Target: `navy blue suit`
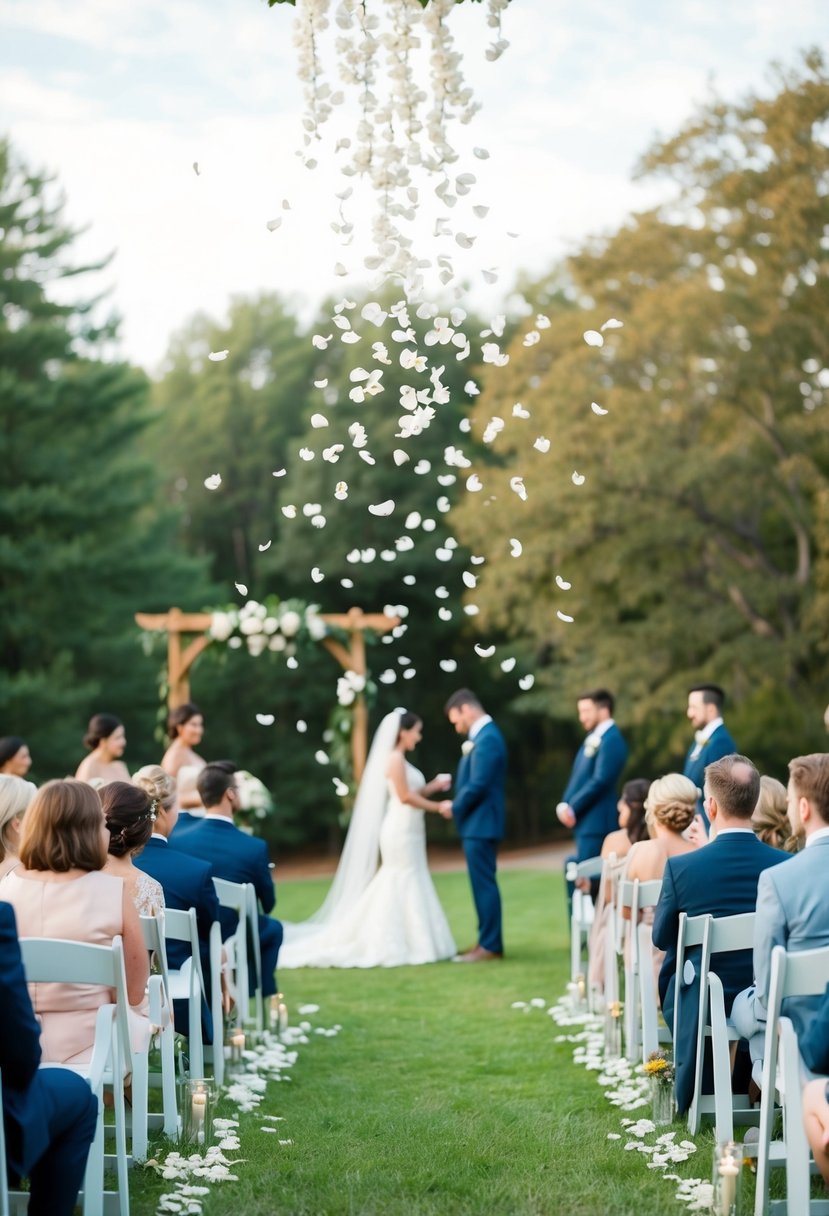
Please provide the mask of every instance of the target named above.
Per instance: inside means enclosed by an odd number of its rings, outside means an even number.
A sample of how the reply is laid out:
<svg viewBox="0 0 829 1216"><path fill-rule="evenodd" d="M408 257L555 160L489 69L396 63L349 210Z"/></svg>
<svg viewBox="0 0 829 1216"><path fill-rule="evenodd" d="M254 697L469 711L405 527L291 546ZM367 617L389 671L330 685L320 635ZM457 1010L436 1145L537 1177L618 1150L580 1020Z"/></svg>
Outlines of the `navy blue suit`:
<svg viewBox="0 0 829 1216"><path fill-rule="evenodd" d="M614 722L600 738L592 755L587 754L587 737L582 744L576 756L562 800L570 806L576 817L574 832L577 851L576 860L582 861L599 855L604 838L618 826L618 782L628 757L628 747L618 727Z"/></svg>
<svg viewBox="0 0 829 1216"><path fill-rule="evenodd" d="M169 843L182 852L209 862L215 877L236 883L252 883L265 914L270 913L276 902L275 889L269 865L268 849L265 841L242 832L227 818L207 817L178 836L174 832ZM274 975L279 950L282 943L283 929L281 922L267 915L259 915L258 922L263 975L263 995L272 995L277 991ZM223 939L235 932L238 917L231 909L219 907Z"/></svg>
<svg viewBox="0 0 829 1216"><path fill-rule="evenodd" d="M463 844L478 920L478 944L485 949L499 954L503 953L501 899L496 879L497 847L505 832L505 790L507 754L504 738L496 724L490 721L480 729L470 750L462 758L457 772L452 806L454 819Z"/></svg>
<svg viewBox="0 0 829 1216"><path fill-rule="evenodd" d="M693 916L709 914L718 917L754 912L756 907L758 879L763 871L789 859L789 854L761 843L751 831L720 836L698 850L669 859L665 868L660 898L656 908L653 929L653 945L667 953L659 975L659 990L665 1019L670 1029L673 1022L677 938L680 912ZM699 1000L699 978L696 973L700 950L694 947L686 956L694 966L694 979L689 985L683 980L679 997L678 1040L674 1045L677 1105L680 1113L687 1110L691 1101L696 1060L697 1015ZM722 979L727 1016L738 992L750 985L753 977L753 952L749 949L712 957L712 969Z"/></svg>
<svg viewBox="0 0 829 1216"><path fill-rule="evenodd" d="M70 1070L62 1068L38 1069L41 1056L40 1031L28 992L16 930L14 912L10 904L0 903L0 1071L2 1075L4 1125L10 1181L15 1186L21 1176L30 1177L31 1193L28 1209L31 1216L71 1216L82 1181L88 1152L96 1131L97 1101L85 1080Z"/></svg>
<svg viewBox="0 0 829 1216"><path fill-rule="evenodd" d="M692 744L686 756L683 772L702 792L704 785L704 771L708 765L728 755L737 754L737 746L724 724L721 724L701 747L700 753L696 758L692 758L697 743ZM698 797L698 812L702 817L704 822L708 827L708 819L703 806L702 793Z"/></svg>
<svg viewBox="0 0 829 1216"><path fill-rule="evenodd" d="M201 962L208 993L211 981L209 950L209 935L212 922L220 920L220 909L213 882L213 871L210 864L196 857L190 856L163 840L151 838L142 852L134 858L134 864L159 882L163 889L166 906L172 909L188 911L191 907L196 910ZM172 968L179 969L191 952L185 942L169 940L166 945L168 961ZM174 1005L176 1029L185 1036L190 1030L186 1002L176 1001ZM209 1009L204 1007L202 1014L206 1042L212 1042L212 1019Z"/></svg>

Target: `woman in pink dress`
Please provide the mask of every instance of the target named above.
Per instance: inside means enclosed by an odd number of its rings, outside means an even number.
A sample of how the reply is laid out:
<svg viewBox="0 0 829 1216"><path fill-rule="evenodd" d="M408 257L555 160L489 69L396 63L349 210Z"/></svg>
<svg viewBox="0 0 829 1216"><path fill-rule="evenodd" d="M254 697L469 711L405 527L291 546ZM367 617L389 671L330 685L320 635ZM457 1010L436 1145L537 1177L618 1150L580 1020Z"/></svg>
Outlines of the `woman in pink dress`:
<svg viewBox="0 0 829 1216"><path fill-rule="evenodd" d="M99 798L94 788L78 780L51 781L41 788L26 811L20 843L20 865L0 882L0 897L14 906L19 937L54 938L110 946L115 936L122 936L128 1000L137 1007L143 999L150 969L137 911L122 879L103 872L109 839ZM29 986L34 1010L41 1024L42 1062L70 1064L87 1062L92 1056L97 1009L114 998L111 991L100 986L65 983L36 983ZM132 1015L133 1042L149 1033L149 1023Z"/></svg>

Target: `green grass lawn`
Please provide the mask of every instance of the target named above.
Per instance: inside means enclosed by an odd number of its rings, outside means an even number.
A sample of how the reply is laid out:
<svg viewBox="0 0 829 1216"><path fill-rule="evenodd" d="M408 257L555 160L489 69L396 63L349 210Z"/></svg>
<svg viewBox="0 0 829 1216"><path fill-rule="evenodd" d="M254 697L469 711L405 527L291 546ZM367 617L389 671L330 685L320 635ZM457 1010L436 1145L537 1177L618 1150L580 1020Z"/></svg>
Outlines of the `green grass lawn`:
<svg viewBox="0 0 829 1216"><path fill-rule="evenodd" d="M607 1132L619 1132L621 1114L605 1101L595 1075L573 1065L571 1045L554 1043L557 1028L542 1010L526 1014L510 1008L511 1002L539 996L552 1004L569 978L563 887L559 875L515 870L502 875L507 959L503 962L468 966L450 964L368 971L310 970L281 972L280 981L292 1011L303 1002L319 1004L315 1025L343 1025L337 1038L314 1037L301 1051L290 1083L272 1084L260 1113L241 1116L241 1153L240 1182L216 1185L204 1205L204 1213L246 1216L465 1214L603 1216L653 1216L686 1210L674 1200L674 1185L646 1167L642 1155L607 1140ZM475 942L475 927L466 875L438 874L435 883L461 948ZM328 880L282 882L278 911L287 920L303 919L320 904ZM155 1213L158 1196L172 1185L139 1168L132 1173L132 1212L139 1216ZM708 1174L711 1158L707 1140L700 1153L675 1171L687 1176ZM294 1141L290 1147L261 1132L264 1112L284 1116L279 1135ZM235 1108L224 1101L218 1114L233 1117Z"/></svg>

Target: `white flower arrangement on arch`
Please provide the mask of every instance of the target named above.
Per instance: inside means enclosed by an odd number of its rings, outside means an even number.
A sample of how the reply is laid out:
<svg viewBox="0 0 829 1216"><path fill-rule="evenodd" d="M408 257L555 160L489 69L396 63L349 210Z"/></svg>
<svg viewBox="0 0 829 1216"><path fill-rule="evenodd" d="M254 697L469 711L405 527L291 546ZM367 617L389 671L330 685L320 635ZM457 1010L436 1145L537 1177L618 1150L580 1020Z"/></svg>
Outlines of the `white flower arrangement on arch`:
<svg viewBox="0 0 829 1216"><path fill-rule="evenodd" d="M230 649L246 648L255 658L266 652L292 654L298 642L309 640L316 642L326 636L328 629L320 614L318 605L306 604L296 600L279 601L277 597L269 597L262 603L249 599L241 608L229 607L211 612L210 636L218 642L227 644Z"/></svg>

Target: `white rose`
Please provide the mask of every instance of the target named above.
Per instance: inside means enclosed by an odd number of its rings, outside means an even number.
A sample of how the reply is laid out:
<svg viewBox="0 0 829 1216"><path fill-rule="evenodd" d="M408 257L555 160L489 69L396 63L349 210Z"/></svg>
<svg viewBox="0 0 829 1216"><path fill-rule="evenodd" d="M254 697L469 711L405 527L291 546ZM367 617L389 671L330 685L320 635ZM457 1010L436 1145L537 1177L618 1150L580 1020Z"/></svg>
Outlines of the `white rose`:
<svg viewBox="0 0 829 1216"><path fill-rule="evenodd" d="M261 623L257 617L249 616L240 622L240 632L245 635L261 634Z"/></svg>
<svg viewBox="0 0 829 1216"><path fill-rule="evenodd" d="M222 642L226 642L233 632L235 627L235 621L234 616L229 613L221 612L214 612L211 618L210 633L212 637L218 641Z"/></svg>
<svg viewBox="0 0 829 1216"><path fill-rule="evenodd" d="M325 623L318 614L310 612L306 614L306 626L312 639L317 642L327 635L327 628Z"/></svg>
<svg viewBox="0 0 829 1216"><path fill-rule="evenodd" d="M270 638L268 645L270 650L276 652L284 650L286 646L286 640L281 634L277 634Z"/></svg>
<svg viewBox="0 0 829 1216"><path fill-rule="evenodd" d="M269 616L265 619L263 628L265 633L269 635L275 634L279 627L279 623L277 619Z"/></svg>
<svg viewBox="0 0 829 1216"><path fill-rule="evenodd" d="M366 682L365 677L353 671L348 671L346 678L351 688L357 693L361 692L365 688Z"/></svg>
<svg viewBox="0 0 829 1216"><path fill-rule="evenodd" d="M257 658L261 654L266 647L267 643L266 638L261 634L255 634L257 635L248 637L247 642L247 648L250 654Z"/></svg>
<svg viewBox="0 0 829 1216"><path fill-rule="evenodd" d="M287 611L282 616L280 620L280 627L283 634L287 637L293 637L299 630L302 624L299 614L294 611Z"/></svg>

